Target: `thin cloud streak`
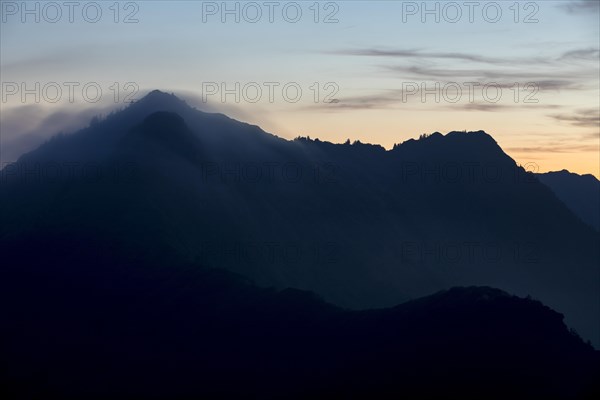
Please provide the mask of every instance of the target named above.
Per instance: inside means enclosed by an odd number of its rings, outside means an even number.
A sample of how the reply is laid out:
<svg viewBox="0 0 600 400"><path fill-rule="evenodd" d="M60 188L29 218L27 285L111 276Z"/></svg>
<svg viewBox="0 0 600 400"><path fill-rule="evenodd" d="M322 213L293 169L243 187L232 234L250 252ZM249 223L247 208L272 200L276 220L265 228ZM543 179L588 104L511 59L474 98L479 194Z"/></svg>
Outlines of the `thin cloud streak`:
<svg viewBox="0 0 600 400"><path fill-rule="evenodd" d="M570 14L579 14L600 13L600 2L597 0L577 0L566 2L557 6Z"/></svg>
<svg viewBox="0 0 600 400"><path fill-rule="evenodd" d="M593 152L598 152L600 146L596 145L577 145L565 146L566 145L557 146L549 145L547 146L516 147L508 147L505 149L507 152L522 153L570 153Z"/></svg>
<svg viewBox="0 0 600 400"><path fill-rule="evenodd" d="M513 64L535 63L542 64L551 62L543 58L535 58L515 59L488 57L466 53L454 52L426 52L419 49L407 49L385 50L373 48L373 49L342 50L331 52L334 54L354 56L386 57L393 58L408 58L431 59L448 59L493 64L506 64L515 65Z"/></svg>
<svg viewBox="0 0 600 400"><path fill-rule="evenodd" d="M421 49L390 49L368 48L360 49L349 49L333 51L331 54L354 56L379 57L409 59L415 58L425 60L432 59L469 61L496 65L500 64L514 66L530 66L531 64L544 65L550 65L555 63L572 57L592 60L596 60L600 49L594 48L577 49L568 51L554 58L542 57L512 58L508 57L490 57L474 54L458 52L435 52L425 51Z"/></svg>
<svg viewBox="0 0 600 400"><path fill-rule="evenodd" d="M591 108L587 109L578 110L573 113L569 114L553 114L549 116L559 122L564 122L574 126L581 127L592 127L600 129L600 110Z"/></svg>

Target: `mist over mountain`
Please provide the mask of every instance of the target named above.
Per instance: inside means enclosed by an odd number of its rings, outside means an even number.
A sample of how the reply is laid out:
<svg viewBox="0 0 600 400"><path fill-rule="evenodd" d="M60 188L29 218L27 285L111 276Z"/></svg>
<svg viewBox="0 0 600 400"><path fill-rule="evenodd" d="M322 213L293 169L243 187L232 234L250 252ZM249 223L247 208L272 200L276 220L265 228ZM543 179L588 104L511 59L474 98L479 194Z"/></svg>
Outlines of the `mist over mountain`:
<svg viewBox="0 0 600 400"><path fill-rule="evenodd" d="M577 218L546 185L517 165L484 131L438 133L405 142L388 151L380 146L360 143L335 144L304 138L288 141L264 132L259 127L191 108L173 95L155 91L130 106L103 119L74 134L55 138L2 171L3 181L0 236L5 240L40 235L75 237L91 235L127 248L133 253L146 254L154 248L158 259L225 269L252 279L260 286L309 290L339 306L359 309L390 306L456 286L492 286L520 296L530 295L565 315L566 322L586 339L600 345L598 233Z"/></svg>
<svg viewBox="0 0 600 400"><path fill-rule="evenodd" d="M583 221L600 232L600 181L590 174L582 175L572 173L566 170L537 174L538 179L552 189L559 199Z"/></svg>

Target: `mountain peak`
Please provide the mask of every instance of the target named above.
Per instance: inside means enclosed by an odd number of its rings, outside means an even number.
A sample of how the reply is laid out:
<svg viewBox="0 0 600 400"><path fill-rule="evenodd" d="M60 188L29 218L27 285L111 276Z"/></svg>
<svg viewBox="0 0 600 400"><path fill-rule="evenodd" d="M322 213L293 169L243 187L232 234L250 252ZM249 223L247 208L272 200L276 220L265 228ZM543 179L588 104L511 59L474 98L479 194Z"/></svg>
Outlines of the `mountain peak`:
<svg viewBox="0 0 600 400"><path fill-rule="evenodd" d="M170 110L177 109L183 107L189 107L186 102L182 100L172 93L168 93L157 90L153 90L147 94L136 103L133 105L138 107L141 105L145 107L151 107L157 110Z"/></svg>
<svg viewBox="0 0 600 400"><path fill-rule="evenodd" d="M410 139L400 144L395 146L393 150L398 153L410 155L425 153L427 157L431 157L435 154L459 154L462 158L471 157L476 154L478 158L489 161L493 159L505 159L509 158L502 150L493 137L484 131L481 130L477 131L453 131L444 135L438 132L423 135L418 139Z"/></svg>
<svg viewBox="0 0 600 400"><path fill-rule="evenodd" d="M144 99L153 98L171 98L173 97L178 98L172 93L167 93L160 90L154 90L150 91L145 97L144 95Z"/></svg>
<svg viewBox="0 0 600 400"><path fill-rule="evenodd" d="M484 131L483 130L475 131L468 131L464 130L466 131L454 131L450 132L445 136L452 137L463 137L473 139L473 138L484 139L489 140L489 139L493 140L493 137Z"/></svg>

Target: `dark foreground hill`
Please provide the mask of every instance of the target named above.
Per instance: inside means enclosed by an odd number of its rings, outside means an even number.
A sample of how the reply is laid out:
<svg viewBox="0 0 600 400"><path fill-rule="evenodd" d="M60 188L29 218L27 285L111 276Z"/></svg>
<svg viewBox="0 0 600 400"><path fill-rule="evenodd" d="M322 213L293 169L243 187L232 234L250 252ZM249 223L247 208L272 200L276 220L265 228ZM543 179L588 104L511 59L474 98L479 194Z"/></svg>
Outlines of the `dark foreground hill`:
<svg viewBox="0 0 600 400"><path fill-rule="evenodd" d="M47 237L85 237L97 234L139 254L160 248L156 257L187 264L226 269L254 280L259 286L311 290L335 305L359 309L390 306L456 286L492 286L520 296L531 295L564 315L568 326L576 329L583 338L600 345L600 260L597 246L599 234L576 217L551 190L521 168L484 132L450 132L407 141L388 151L379 146L359 143L335 144L307 139L287 141L220 114L209 114L193 109L174 96L154 91L140 101L72 135L58 137L22 157L17 164L3 168L0 196L0 239L4 241L46 232ZM48 273L62 266L48 263ZM43 251L31 245L30 252ZM9 263L20 263L18 256Z"/></svg>
<svg viewBox="0 0 600 400"><path fill-rule="evenodd" d="M450 397L465 399L550 399L593 398L600 360L598 352L566 328L561 315L534 300L518 298L488 287L454 288L392 308L366 311L348 311L329 305L307 291L260 289L245 279L225 271L172 263L160 258L161 249L151 249L143 256L121 249L116 243L96 237L50 236L43 234L2 242L0 248L4 261L1 266L0 299L2 306L0 341L0 385L4 399L113 399L296 398L425 399Z"/></svg>
<svg viewBox="0 0 600 400"><path fill-rule="evenodd" d="M538 179L552 189L559 199L565 203L580 219L600 232L600 181L590 174L584 175L579 175L566 170L537 174Z"/></svg>

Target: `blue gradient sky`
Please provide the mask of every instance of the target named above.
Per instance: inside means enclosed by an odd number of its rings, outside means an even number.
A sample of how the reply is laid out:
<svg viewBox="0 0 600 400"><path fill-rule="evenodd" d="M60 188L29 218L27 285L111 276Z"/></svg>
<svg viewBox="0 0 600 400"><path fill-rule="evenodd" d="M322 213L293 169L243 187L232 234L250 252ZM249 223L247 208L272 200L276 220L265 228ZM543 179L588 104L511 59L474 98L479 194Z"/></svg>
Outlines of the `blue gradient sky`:
<svg viewBox="0 0 600 400"><path fill-rule="evenodd" d="M318 24L314 20L314 1L299 1L302 16L296 24L285 20L281 9L287 5L290 17L295 16L289 2L277 2L273 23L269 22L267 7L259 0L263 16L257 23L245 22L240 1L240 23L231 14L223 24L220 11L203 19L203 10L223 2L167 1L120 2L118 23L114 23L113 1L99 2L103 15L96 24L85 21L80 8L90 2L80 2L71 24L65 9L58 23L47 22L56 15L49 7L43 15L44 2L39 2L40 21L30 14L23 23L21 8L15 13L14 2L1 1L2 11L0 61L3 90L1 121L2 162L11 161L59 130L73 130L96 113L124 105L115 103L110 87L116 81L121 88L129 81L140 87L136 97L153 88L177 93L201 109L218 110L290 139L301 134L341 143L348 138L389 146L425 132L482 129L493 135L506 152L522 164L536 165L540 171L563 169L599 176L600 55L599 8L596 0L518 2L519 18L515 23L514 1L478 2L471 23L465 1L456 2L463 14L458 23L448 21L455 16L455 10L438 1L440 22L431 14L421 21L423 2L381 1L320 2ZM37 104L33 96L6 95L7 83L34 85L37 81L42 86L49 82L95 82L104 90L100 102L91 104L75 91L74 104L69 104L66 93L54 104L43 98ZM232 88L256 81L264 90L256 103L229 94L223 102L219 93L202 98L203 88L212 82ZM469 99L467 81L500 86L502 97L497 103L483 98L481 89L473 89L473 99ZM280 87L293 82L303 90L299 102L286 102ZM432 93L422 100L421 93L407 93L412 84L433 89L440 83L439 102ZM264 82L278 82L271 103ZM138 23L124 23L125 16L134 11ZM540 89L537 94L522 88L530 82ZM324 18L333 11L338 22L324 23ZM454 90L457 84L464 91L456 103ZM503 14L494 24L496 3ZM513 85L519 84L519 99L515 102ZM317 103L314 98L314 82L320 89ZM415 5L418 9L416 15L406 14ZM524 102L529 93L536 102ZM427 2L426 7L433 9L437 2ZM531 24L523 22L533 12ZM236 2L228 2L227 7L234 8ZM33 10L36 2L27 2Z"/></svg>

